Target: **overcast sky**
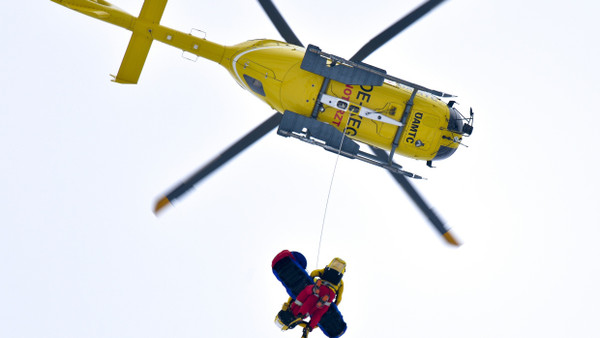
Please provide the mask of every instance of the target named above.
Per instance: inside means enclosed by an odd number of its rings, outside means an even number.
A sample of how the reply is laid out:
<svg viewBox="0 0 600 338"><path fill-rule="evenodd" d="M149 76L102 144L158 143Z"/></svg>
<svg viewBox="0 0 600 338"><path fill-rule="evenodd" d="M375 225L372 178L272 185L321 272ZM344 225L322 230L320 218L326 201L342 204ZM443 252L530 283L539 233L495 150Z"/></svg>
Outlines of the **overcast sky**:
<svg viewBox="0 0 600 338"><path fill-rule="evenodd" d="M6 3L0 16L4 44L0 52L0 337L300 337L301 331L280 332L272 321L288 295L269 269L272 258L284 248L305 253L310 269L317 267L317 249L329 186L333 180L318 266L322 267L337 255L347 261L346 288L340 308L349 327L344 337L546 337L596 337L600 315L599 180L597 170L600 78L599 5L596 1L498 1L450 0L365 60L406 80L458 95L459 110L475 109L475 131L455 155L430 169L423 163L397 158L407 168L429 179L413 183L465 244L458 249L446 245L386 171L341 157L334 176L335 155L307 144L270 133L157 218L150 210L157 198L274 112L239 86L222 67L205 60L187 61L177 49L155 42L137 86L113 84L108 76L117 72L131 33L44 0ZM301 41L345 58L422 1L280 1L275 2ZM168 4L161 24L186 32L193 28L205 31L209 40L229 45L257 38L281 39L256 1L207 1L171 0ZM116 5L137 16L143 0L115 0ZM324 337L320 331L309 336Z"/></svg>

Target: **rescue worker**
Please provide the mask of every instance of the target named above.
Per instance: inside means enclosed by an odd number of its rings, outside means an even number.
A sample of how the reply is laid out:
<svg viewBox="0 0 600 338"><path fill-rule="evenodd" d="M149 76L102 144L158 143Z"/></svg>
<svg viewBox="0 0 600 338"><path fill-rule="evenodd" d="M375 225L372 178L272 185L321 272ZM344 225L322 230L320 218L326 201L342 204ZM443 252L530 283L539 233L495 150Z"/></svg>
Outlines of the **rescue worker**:
<svg viewBox="0 0 600 338"><path fill-rule="evenodd" d="M335 291L324 284L322 280L319 278L315 284L306 286L298 295L295 301L291 305L292 314L301 320L310 314L310 321L305 328L304 336L317 326L324 313L328 310L331 303L335 296Z"/></svg>
<svg viewBox="0 0 600 338"><path fill-rule="evenodd" d="M300 292L293 303L289 304L289 308L297 319L293 322L298 322L310 315L310 322L305 326L302 338L305 337L319 324L321 317L325 314L332 302L338 305L341 301L343 290L343 283L342 278L346 268L346 263L339 258L335 258L323 269L316 269L309 275L315 280L315 284L308 285Z"/></svg>
<svg viewBox="0 0 600 338"><path fill-rule="evenodd" d="M346 270L346 262L339 258L334 258L329 265L328 265L323 269L319 269L312 271L310 275L313 279L317 277L321 279L328 286L332 288L336 293L335 304L338 305L341 301L344 288L344 284L342 278Z"/></svg>

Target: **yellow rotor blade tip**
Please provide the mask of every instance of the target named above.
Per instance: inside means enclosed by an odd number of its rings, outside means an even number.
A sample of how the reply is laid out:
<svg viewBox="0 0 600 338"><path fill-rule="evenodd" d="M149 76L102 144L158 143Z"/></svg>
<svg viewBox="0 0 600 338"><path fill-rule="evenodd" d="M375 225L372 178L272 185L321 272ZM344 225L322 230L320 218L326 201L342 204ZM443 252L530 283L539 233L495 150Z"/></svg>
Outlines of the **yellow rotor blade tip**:
<svg viewBox="0 0 600 338"><path fill-rule="evenodd" d="M170 205L171 203L167 197L166 196L162 198L156 203L154 210L154 213L157 214L166 206Z"/></svg>
<svg viewBox="0 0 600 338"><path fill-rule="evenodd" d="M450 244L455 246L459 246L462 244L458 242L451 233L449 230L448 232L444 233L443 236L446 241Z"/></svg>

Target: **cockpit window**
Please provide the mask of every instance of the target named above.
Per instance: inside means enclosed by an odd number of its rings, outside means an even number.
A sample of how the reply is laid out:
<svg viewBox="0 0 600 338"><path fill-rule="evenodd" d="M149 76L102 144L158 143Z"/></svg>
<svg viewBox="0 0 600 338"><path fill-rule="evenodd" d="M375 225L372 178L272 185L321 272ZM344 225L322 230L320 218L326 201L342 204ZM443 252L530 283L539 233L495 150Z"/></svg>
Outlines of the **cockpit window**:
<svg viewBox="0 0 600 338"><path fill-rule="evenodd" d="M436 155L433 160L436 160L434 161L445 159L451 156L457 149L457 148L448 147L444 146L440 146L438 151L436 154Z"/></svg>
<svg viewBox="0 0 600 338"><path fill-rule="evenodd" d="M262 96L266 96L262 83L258 80L245 74L243 76L250 89L256 93Z"/></svg>
<svg viewBox="0 0 600 338"><path fill-rule="evenodd" d="M463 134L463 128L464 120L462 116L459 111L455 108L451 107L449 108L450 116L448 124L448 130L454 132Z"/></svg>

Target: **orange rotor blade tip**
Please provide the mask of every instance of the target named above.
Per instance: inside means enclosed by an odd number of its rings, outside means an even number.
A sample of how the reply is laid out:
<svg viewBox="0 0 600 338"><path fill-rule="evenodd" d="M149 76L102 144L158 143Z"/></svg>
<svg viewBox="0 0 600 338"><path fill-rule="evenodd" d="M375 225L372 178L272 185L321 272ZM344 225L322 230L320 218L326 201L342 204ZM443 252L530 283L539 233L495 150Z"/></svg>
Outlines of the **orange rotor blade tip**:
<svg viewBox="0 0 600 338"><path fill-rule="evenodd" d="M456 246L460 246L461 244L452 234L450 231L447 231L447 232L443 234L444 239L450 244Z"/></svg>
<svg viewBox="0 0 600 338"><path fill-rule="evenodd" d="M156 203L154 210L155 215L156 215L166 206L171 205L171 203L167 197L166 196L162 198Z"/></svg>

